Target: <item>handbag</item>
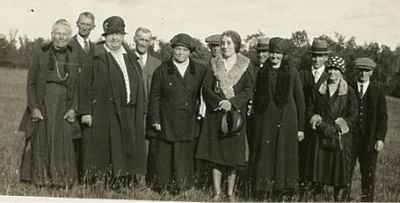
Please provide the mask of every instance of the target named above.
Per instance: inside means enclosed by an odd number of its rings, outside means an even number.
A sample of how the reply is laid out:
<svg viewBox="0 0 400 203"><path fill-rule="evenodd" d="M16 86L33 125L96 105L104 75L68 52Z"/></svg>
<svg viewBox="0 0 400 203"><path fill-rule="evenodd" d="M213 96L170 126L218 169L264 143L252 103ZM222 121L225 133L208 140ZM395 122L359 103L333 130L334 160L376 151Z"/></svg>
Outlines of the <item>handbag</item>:
<svg viewBox="0 0 400 203"><path fill-rule="evenodd" d="M221 119L221 136L224 137L228 137L236 135L241 131L244 125L244 117L240 111L241 110L232 110L224 113Z"/></svg>
<svg viewBox="0 0 400 203"><path fill-rule="evenodd" d="M320 143L320 147L325 150L335 152L341 151L343 150L342 139L342 134L340 130L339 126L335 125L323 124L320 125L320 130L322 134L320 137L319 141Z"/></svg>

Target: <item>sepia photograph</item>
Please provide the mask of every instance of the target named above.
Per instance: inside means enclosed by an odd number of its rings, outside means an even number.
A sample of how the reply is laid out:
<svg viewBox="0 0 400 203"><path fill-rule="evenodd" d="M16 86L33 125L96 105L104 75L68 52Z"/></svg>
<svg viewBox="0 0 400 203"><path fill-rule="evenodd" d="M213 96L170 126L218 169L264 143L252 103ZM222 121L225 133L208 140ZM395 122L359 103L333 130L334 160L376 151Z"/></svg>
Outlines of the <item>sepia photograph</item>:
<svg viewBox="0 0 400 203"><path fill-rule="evenodd" d="M177 202L400 202L400 11L400 0L251 0L168 0L0 0L0 151L0 202L124 202L128 201L147 202L154 201Z"/></svg>

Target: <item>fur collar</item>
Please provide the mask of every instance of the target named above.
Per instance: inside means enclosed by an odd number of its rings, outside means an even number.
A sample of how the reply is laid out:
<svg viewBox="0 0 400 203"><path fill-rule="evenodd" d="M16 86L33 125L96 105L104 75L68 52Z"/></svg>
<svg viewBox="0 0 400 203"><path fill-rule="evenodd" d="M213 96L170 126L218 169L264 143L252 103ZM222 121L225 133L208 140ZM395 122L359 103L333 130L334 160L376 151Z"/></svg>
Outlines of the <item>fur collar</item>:
<svg viewBox="0 0 400 203"><path fill-rule="evenodd" d="M342 78L341 78L339 82L337 92L338 92L338 96L343 96L348 94L348 85L346 81ZM323 95L327 94L328 86L328 81L326 81L322 83L319 89L319 93Z"/></svg>
<svg viewBox="0 0 400 203"><path fill-rule="evenodd" d="M216 78L219 83L221 89L227 99L234 97L235 95L233 87L239 81L241 77L247 69L250 63L250 59L246 57L239 53L238 55L237 53L237 60L236 62L230 71L226 72L225 69L223 59L221 56L216 57L211 59L211 66L213 71Z"/></svg>

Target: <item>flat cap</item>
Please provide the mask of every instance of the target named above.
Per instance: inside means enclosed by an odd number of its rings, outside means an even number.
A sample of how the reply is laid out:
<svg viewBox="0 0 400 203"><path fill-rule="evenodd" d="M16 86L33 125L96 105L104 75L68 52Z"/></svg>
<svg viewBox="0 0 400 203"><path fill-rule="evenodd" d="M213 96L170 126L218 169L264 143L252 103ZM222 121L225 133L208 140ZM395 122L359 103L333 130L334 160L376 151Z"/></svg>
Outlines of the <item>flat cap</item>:
<svg viewBox="0 0 400 203"><path fill-rule="evenodd" d="M376 67L376 63L371 59L366 57L362 57L360 58L356 58L354 62L357 69L363 69L372 70Z"/></svg>
<svg viewBox="0 0 400 203"><path fill-rule="evenodd" d="M269 39L264 37L262 38L257 39L257 44L255 48L258 51L268 51L269 47Z"/></svg>
<svg viewBox="0 0 400 203"><path fill-rule="evenodd" d="M214 34L209 36L205 39L205 40L207 44L212 45L220 45L220 41L221 35L219 34Z"/></svg>

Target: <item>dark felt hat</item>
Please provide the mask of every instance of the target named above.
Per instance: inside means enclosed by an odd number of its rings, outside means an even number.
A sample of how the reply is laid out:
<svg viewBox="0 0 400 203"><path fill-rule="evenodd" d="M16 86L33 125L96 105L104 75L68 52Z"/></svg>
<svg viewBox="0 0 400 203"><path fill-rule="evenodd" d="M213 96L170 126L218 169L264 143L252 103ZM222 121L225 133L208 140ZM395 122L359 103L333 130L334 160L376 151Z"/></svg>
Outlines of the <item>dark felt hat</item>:
<svg viewBox="0 0 400 203"><path fill-rule="evenodd" d="M269 52L274 53L285 53L286 51L286 47L284 39L278 37L274 37L269 40Z"/></svg>
<svg viewBox="0 0 400 203"><path fill-rule="evenodd" d="M229 111L227 112L225 112L221 120L221 130L224 135L228 136L235 133L240 132L244 124L244 118L240 111Z"/></svg>
<svg viewBox="0 0 400 203"><path fill-rule="evenodd" d="M312 43L312 44L310 52L312 54L322 55L326 55L330 53L330 51L328 49L328 44L326 40L320 39L314 39Z"/></svg>
<svg viewBox="0 0 400 203"><path fill-rule="evenodd" d="M354 62L357 69L372 70L376 67L376 63L371 59L366 57L360 57L362 58L357 58Z"/></svg>
<svg viewBox="0 0 400 203"><path fill-rule="evenodd" d="M221 35L219 34L214 34L209 36L205 39L205 40L207 44L212 45L216 45L216 46L220 45L220 41Z"/></svg>
<svg viewBox="0 0 400 203"><path fill-rule="evenodd" d="M258 51L268 51L269 49L269 39L267 38L260 38L257 40L257 44L255 48Z"/></svg>
<svg viewBox="0 0 400 203"><path fill-rule="evenodd" d="M194 49L194 45L193 40L191 36L185 33L179 33L172 38L170 42L171 43L171 47L173 47L173 48L177 46L183 46L191 50L192 52Z"/></svg>
<svg viewBox="0 0 400 203"><path fill-rule="evenodd" d="M109 34L113 34L117 33L122 34L126 34L125 29L125 25L124 21L121 17L117 16L112 16L108 18L103 22L103 27L104 33L101 35L105 36Z"/></svg>

